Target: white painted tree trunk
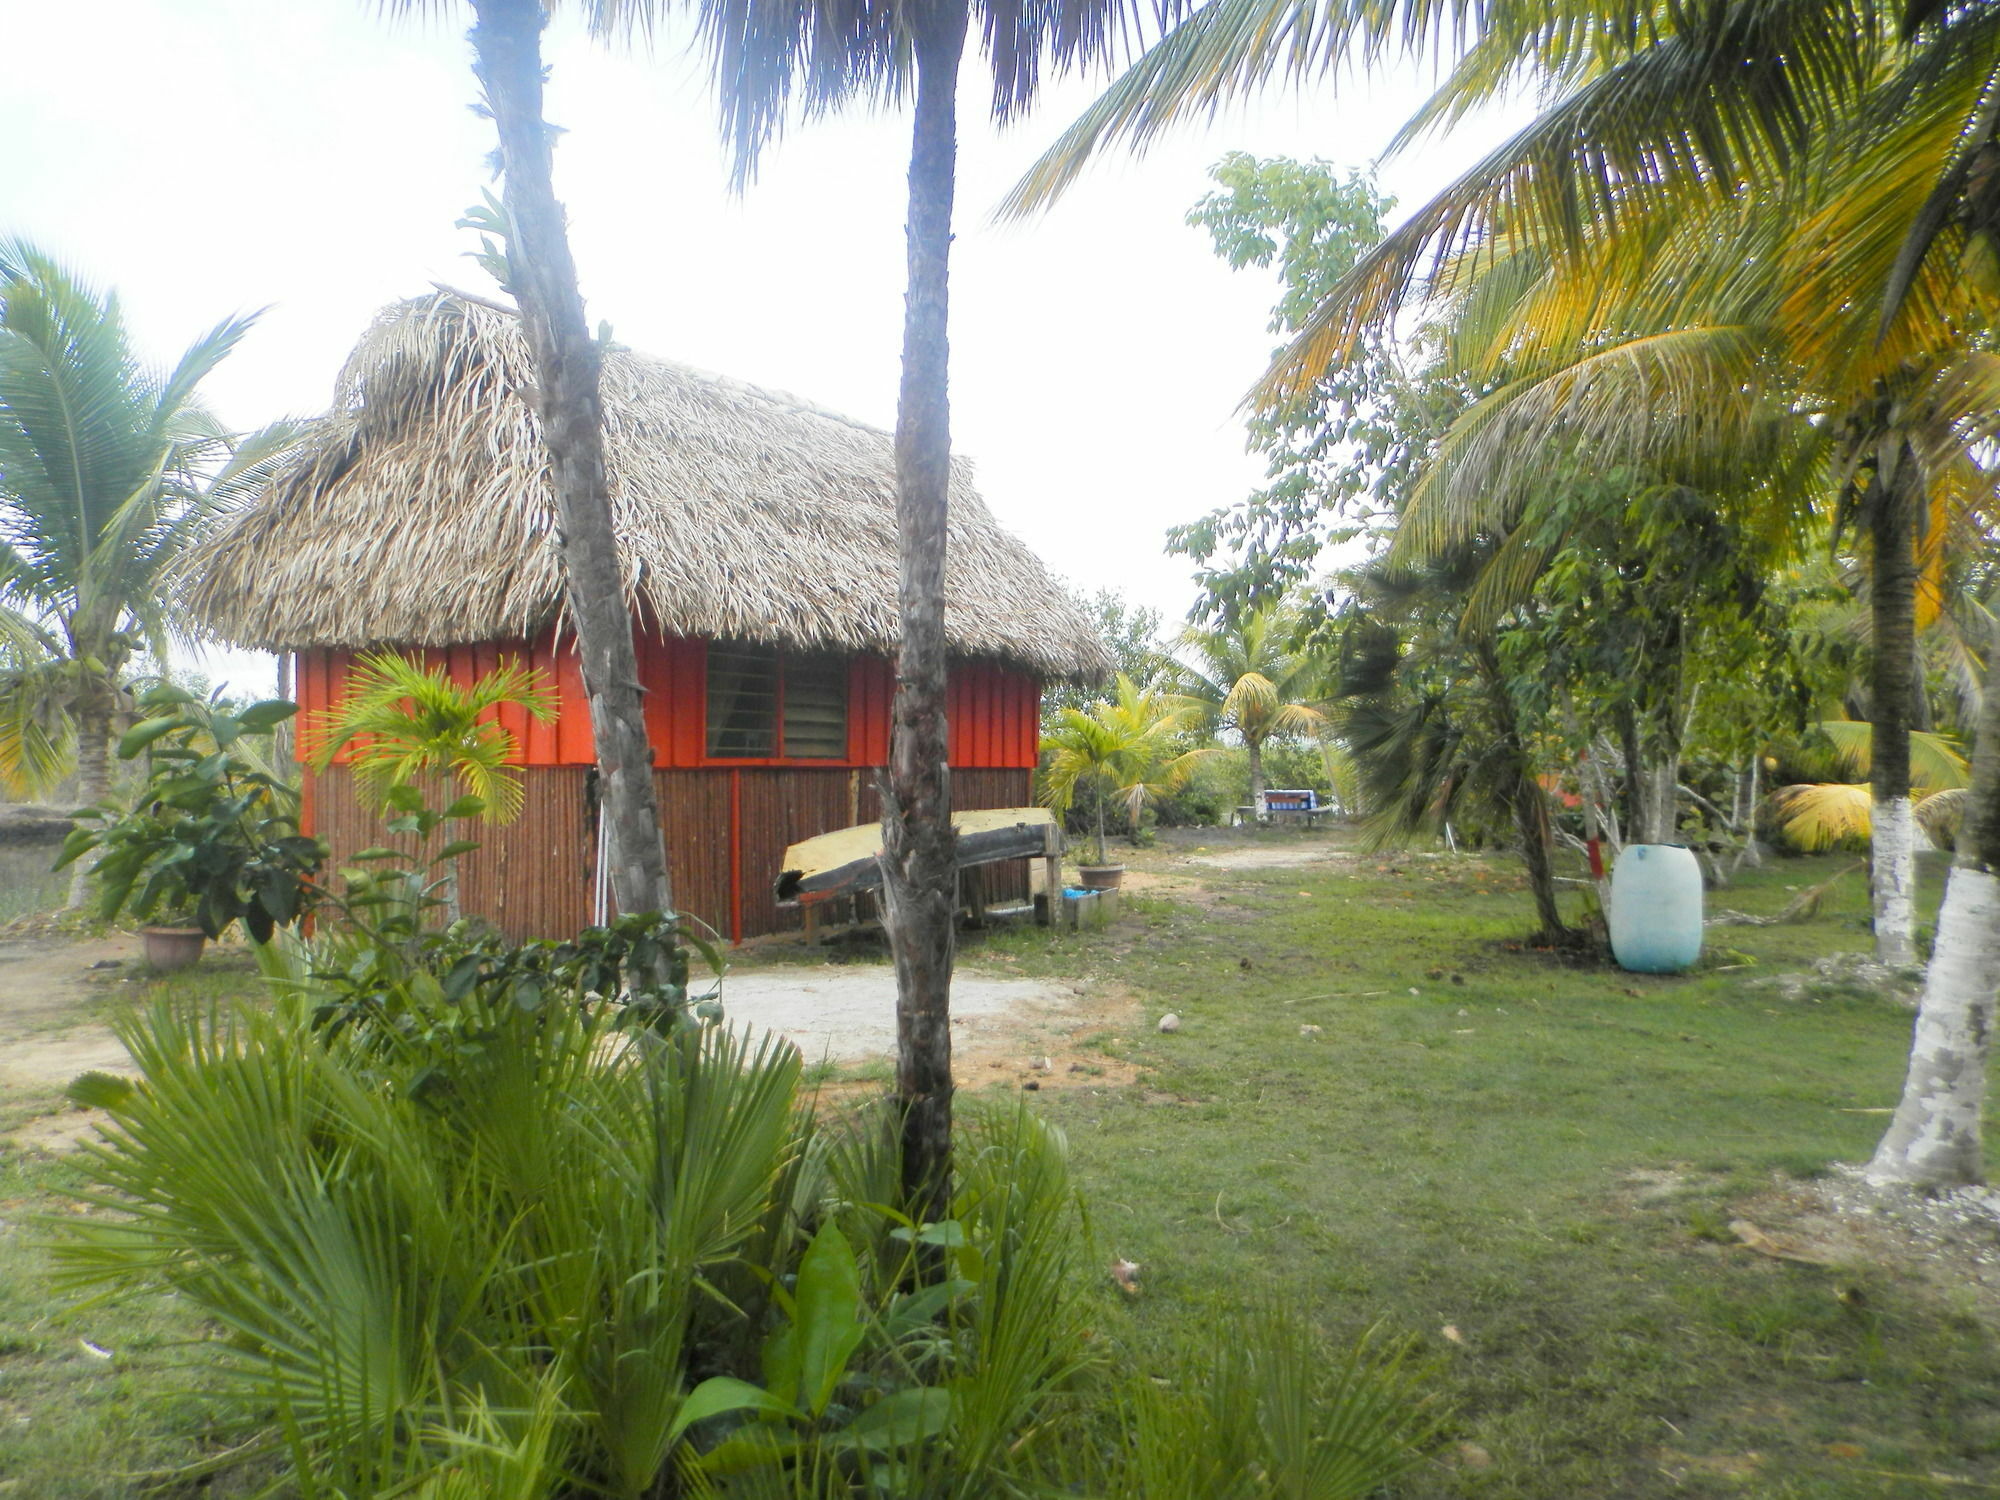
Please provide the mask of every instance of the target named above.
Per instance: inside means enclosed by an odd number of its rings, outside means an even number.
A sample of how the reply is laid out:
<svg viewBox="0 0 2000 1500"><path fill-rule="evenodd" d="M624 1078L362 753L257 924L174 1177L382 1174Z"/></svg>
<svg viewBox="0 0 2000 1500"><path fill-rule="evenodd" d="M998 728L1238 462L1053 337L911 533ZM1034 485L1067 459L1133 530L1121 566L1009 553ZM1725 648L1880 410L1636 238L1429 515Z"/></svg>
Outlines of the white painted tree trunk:
<svg viewBox="0 0 2000 1500"><path fill-rule="evenodd" d="M1877 962L1896 967L1914 967L1918 961L1915 942L1916 830L1912 801L1908 796L1888 801L1876 801L1871 808L1871 875Z"/></svg>
<svg viewBox="0 0 2000 1500"><path fill-rule="evenodd" d="M2000 879L1983 869L1960 865L1950 873L1939 920L1938 936L1919 1009L1904 1094L1888 1129L1866 1171L1871 1182L1915 1187L1970 1185L1983 1180L1982 1116L1986 1092L1986 1062L2000 982Z"/></svg>

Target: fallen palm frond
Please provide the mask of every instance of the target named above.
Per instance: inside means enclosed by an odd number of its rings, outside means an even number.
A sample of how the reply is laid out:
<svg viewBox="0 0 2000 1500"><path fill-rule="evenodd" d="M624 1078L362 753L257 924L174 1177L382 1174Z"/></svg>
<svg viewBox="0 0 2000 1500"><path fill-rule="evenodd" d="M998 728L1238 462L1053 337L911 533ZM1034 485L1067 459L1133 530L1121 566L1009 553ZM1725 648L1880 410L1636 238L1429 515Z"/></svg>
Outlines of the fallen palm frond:
<svg viewBox="0 0 2000 1500"><path fill-rule="evenodd" d="M282 651L317 646L432 645L528 638L561 617L563 593L547 454L527 395L534 383L518 318L504 308L444 291L386 309L342 370L334 406L270 483L208 530L178 575L185 606L212 634L241 645ZM899 635L894 459L890 435L786 396L611 345L602 354L607 471L628 596L664 634L848 650L891 651ZM1009 659L1051 675L1103 677L1113 665L1094 628L1026 547L994 523L962 461L953 470L946 590L947 635L954 653Z"/></svg>

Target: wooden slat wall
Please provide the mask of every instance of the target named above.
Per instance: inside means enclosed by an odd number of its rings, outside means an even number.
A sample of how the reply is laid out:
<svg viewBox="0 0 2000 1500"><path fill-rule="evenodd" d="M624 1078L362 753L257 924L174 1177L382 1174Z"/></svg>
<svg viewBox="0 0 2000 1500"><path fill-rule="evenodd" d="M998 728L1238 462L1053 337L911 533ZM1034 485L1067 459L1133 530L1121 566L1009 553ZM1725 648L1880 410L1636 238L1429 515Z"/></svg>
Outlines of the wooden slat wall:
<svg viewBox="0 0 2000 1500"><path fill-rule="evenodd" d="M594 861L594 831L585 801L585 769L560 767L527 767L522 771L523 810L515 822L504 827L475 826L463 835L480 839L481 847L460 858L461 899L465 911L484 917L514 940L571 934L589 922L591 877ZM323 773L304 772L310 807L307 830L327 841L333 853L331 868L336 870L359 849L385 845L414 851L415 839L386 835L380 808L357 797L350 772L338 764ZM450 795L435 778L422 786L434 807Z"/></svg>
<svg viewBox="0 0 2000 1500"><path fill-rule="evenodd" d="M797 929L799 912L777 909L771 890L786 846L802 839L881 816L873 773L846 768L657 770L654 781L661 804L677 903L727 939ZM584 768L531 766L523 769L523 812L515 824L471 830L483 846L461 859L461 883L465 910L489 919L513 940L566 936L590 922L595 830ZM388 843L411 849L414 841L387 837L379 810L358 800L347 768L336 766L323 773L305 772L308 830L330 842L336 869L359 849ZM1028 805L1031 771L964 767L953 771L954 806L964 810ZM986 868L988 898L996 903L1027 898L1025 861ZM434 806L446 799L446 789L437 784L424 787ZM732 890L731 847L737 856L737 883Z"/></svg>
<svg viewBox="0 0 2000 1500"><path fill-rule="evenodd" d="M656 770L653 777L661 810L675 900L680 909L702 920L726 941L731 935L730 805L728 773L696 770Z"/></svg>

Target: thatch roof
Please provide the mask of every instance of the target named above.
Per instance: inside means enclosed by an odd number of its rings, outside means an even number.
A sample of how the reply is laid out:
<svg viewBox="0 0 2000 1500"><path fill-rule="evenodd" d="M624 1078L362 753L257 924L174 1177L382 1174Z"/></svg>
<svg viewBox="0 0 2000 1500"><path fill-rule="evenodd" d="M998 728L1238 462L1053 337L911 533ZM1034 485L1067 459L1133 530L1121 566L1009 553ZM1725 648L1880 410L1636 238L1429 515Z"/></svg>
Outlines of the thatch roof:
<svg viewBox="0 0 2000 1500"><path fill-rule="evenodd" d="M315 424L297 455L251 503L221 519L191 553L180 586L193 615L219 638L271 651L384 644L437 645L533 636L563 612L548 468L537 421L519 394L529 382L528 352L515 315L488 303L442 292L385 309L343 368L332 412ZM898 631L893 455L890 435L779 394L615 347L603 368L608 468L629 593L668 634L855 650L893 651ZM954 653L1000 657L1052 675L1101 676L1112 664L1096 630L1028 549L994 522L960 462L952 480L946 624Z"/></svg>

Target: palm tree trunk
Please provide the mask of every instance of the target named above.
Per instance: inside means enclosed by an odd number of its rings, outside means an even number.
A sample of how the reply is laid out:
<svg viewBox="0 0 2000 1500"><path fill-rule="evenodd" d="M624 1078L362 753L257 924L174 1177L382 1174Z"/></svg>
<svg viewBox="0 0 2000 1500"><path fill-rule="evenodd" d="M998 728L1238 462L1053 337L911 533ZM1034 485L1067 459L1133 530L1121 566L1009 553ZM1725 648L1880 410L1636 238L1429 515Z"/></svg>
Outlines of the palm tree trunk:
<svg viewBox="0 0 2000 1500"><path fill-rule="evenodd" d="M1560 916L1548 843L1549 837L1545 803L1521 734L1515 706L1499 658L1489 643L1481 640L1477 648L1477 659L1498 730L1492 751L1501 757L1508 804L1515 820L1540 925L1537 937L1554 943L1569 937L1570 930Z"/></svg>
<svg viewBox="0 0 2000 1500"><path fill-rule="evenodd" d="M546 18L540 0L474 0L475 69L498 130L509 228L509 272L536 374L535 402L550 460L568 602L587 692L609 837L611 885L618 909L626 913L672 910L672 894L643 716L630 609L622 579L604 464L598 350L588 332L563 209L552 188L552 131L543 116L543 68L540 39Z"/></svg>
<svg viewBox="0 0 2000 1500"><path fill-rule="evenodd" d="M103 708L87 708L78 715L77 756L79 803L85 806L95 806L108 801L110 793L110 715ZM68 909L81 909L89 899L90 877L96 861L94 852L78 859L74 865L67 902Z"/></svg>
<svg viewBox="0 0 2000 1500"><path fill-rule="evenodd" d="M1906 966L1915 964L1915 825L1910 790L1910 727L1916 680L1914 671L1916 570L1914 551L1914 512L1906 476L1914 475L1913 457L1895 443L1890 461L1879 469L1871 485L1870 521L1873 545L1871 601L1873 637L1871 784L1871 881L1877 960L1887 965Z"/></svg>
<svg viewBox="0 0 2000 1500"><path fill-rule="evenodd" d="M901 1172L907 1212L922 1221L949 1217L952 1093L949 1003L953 963L956 860L951 818L946 715L947 648L944 627L944 585L951 455L948 388L948 290L956 157L956 89L967 23L964 0L917 7L912 24L917 86L909 177L906 315L895 449L898 490L901 629L889 773L884 790L884 919L897 974L898 1063L896 1092L901 1124Z"/></svg>
<svg viewBox="0 0 2000 1500"><path fill-rule="evenodd" d="M1262 796L1266 790L1264 765L1262 755L1262 740L1245 735L1250 785L1250 804L1256 811L1254 815L1261 821L1263 816Z"/></svg>
<svg viewBox="0 0 2000 1500"><path fill-rule="evenodd" d="M1871 1181L1935 1188L1983 1181L1982 1113L1985 1105L1987 1056L2000 992L2000 629L1995 629L1989 644L1984 702L1974 750L1968 808L1938 919L1937 939L1916 1021L1904 1092L1896 1112L1867 1169Z"/></svg>

